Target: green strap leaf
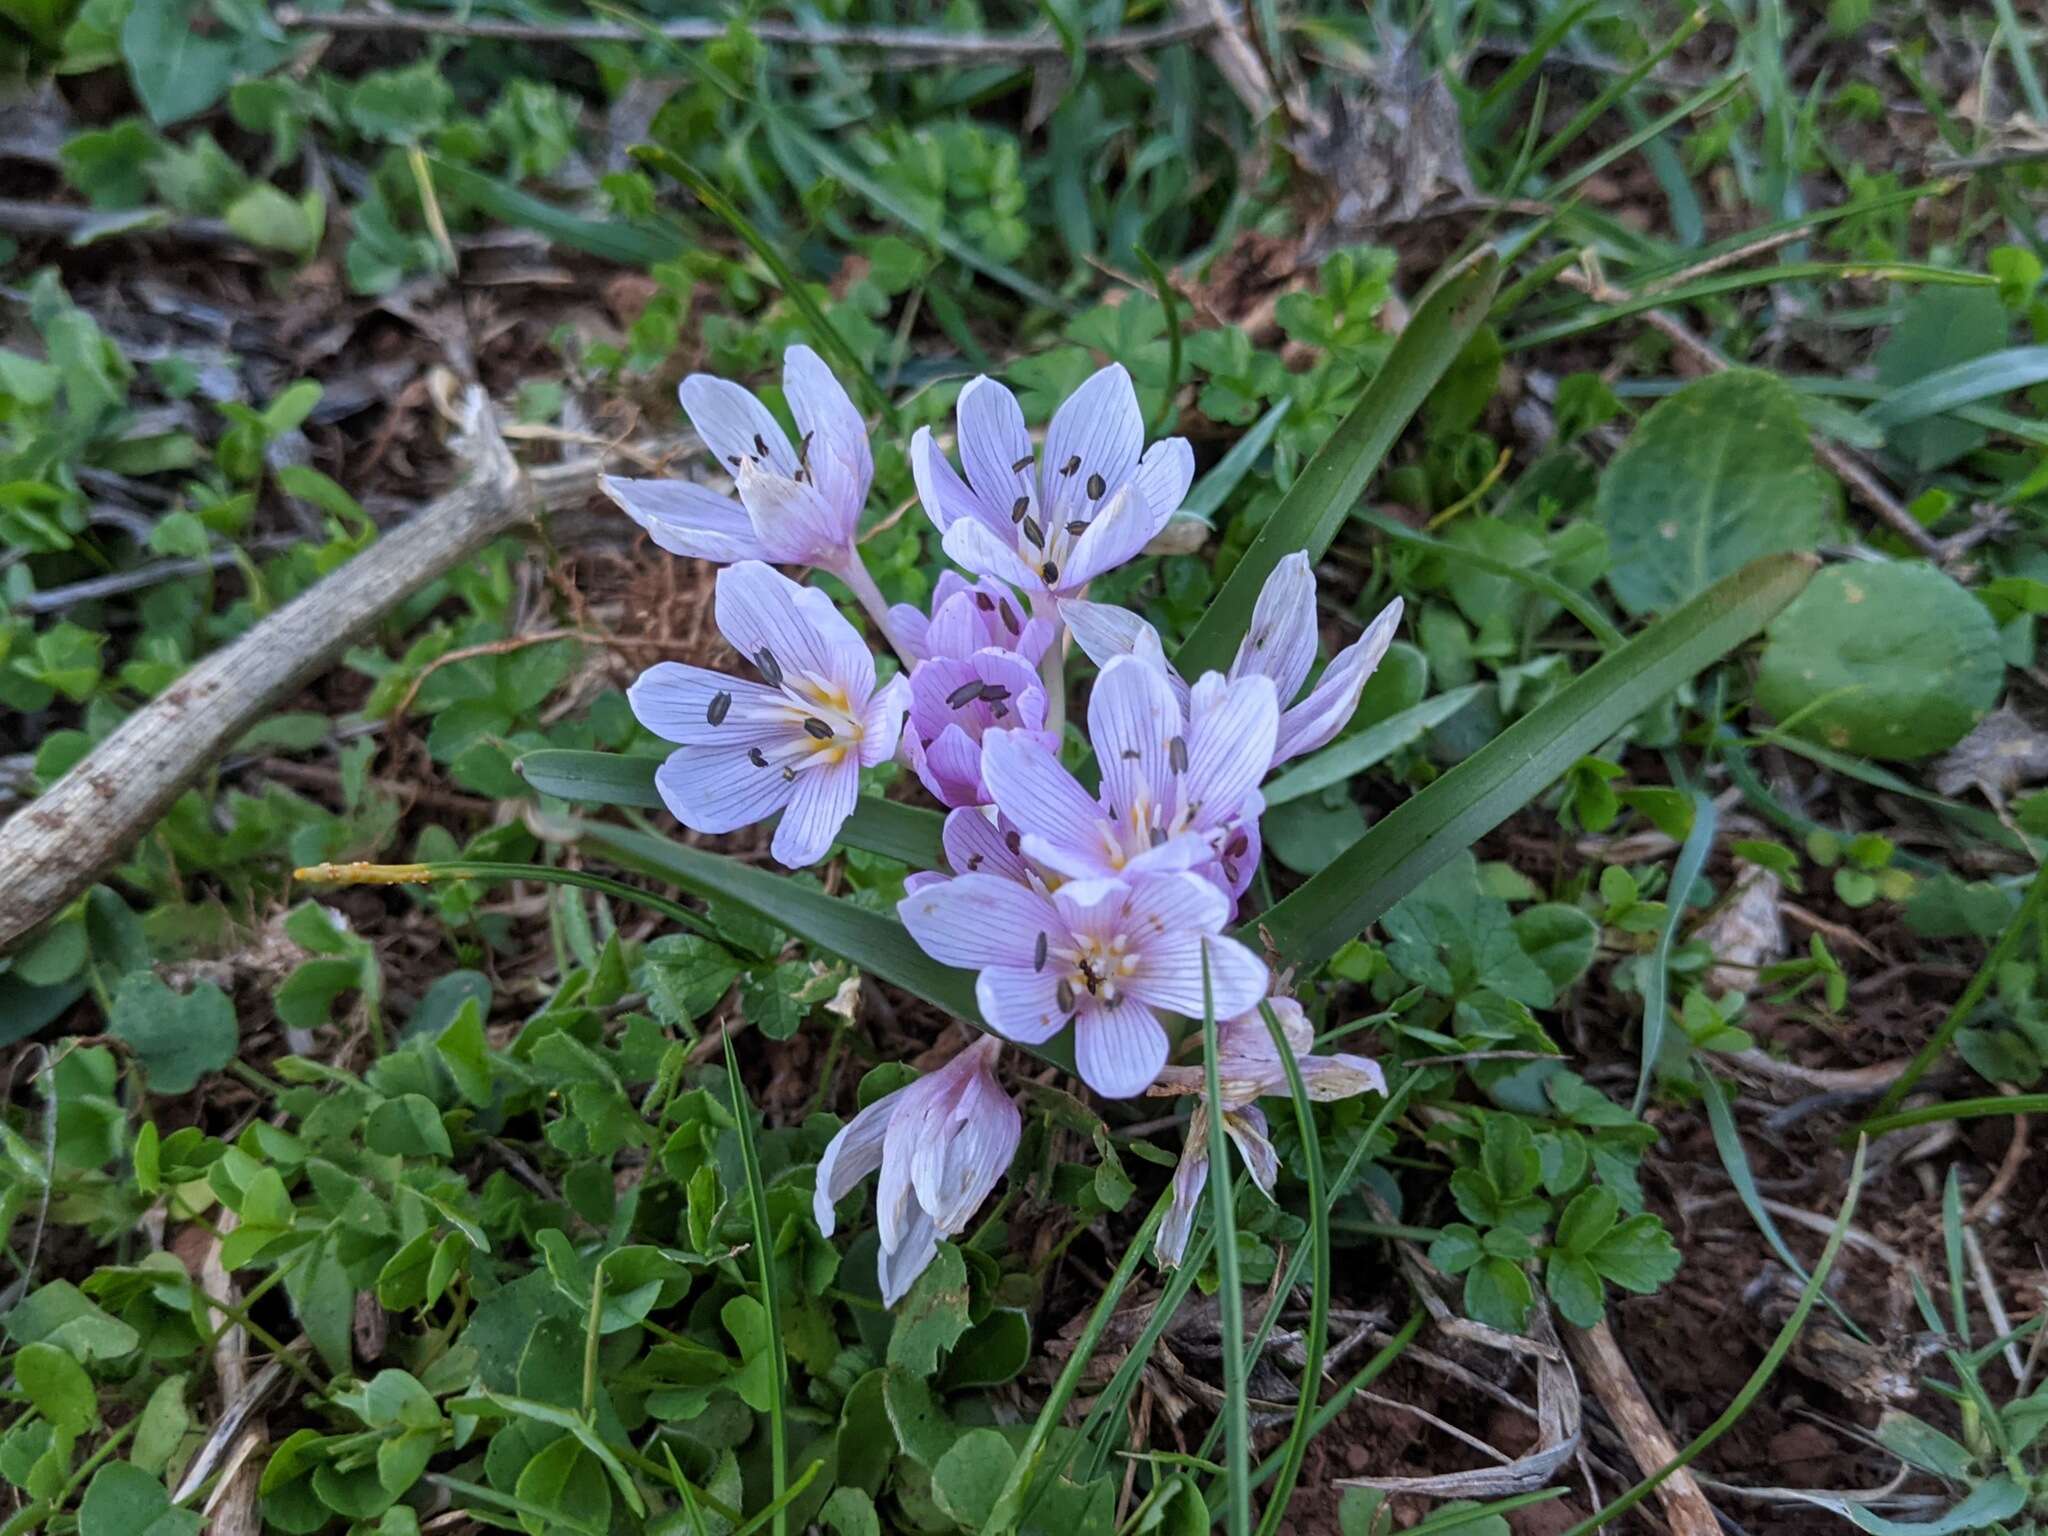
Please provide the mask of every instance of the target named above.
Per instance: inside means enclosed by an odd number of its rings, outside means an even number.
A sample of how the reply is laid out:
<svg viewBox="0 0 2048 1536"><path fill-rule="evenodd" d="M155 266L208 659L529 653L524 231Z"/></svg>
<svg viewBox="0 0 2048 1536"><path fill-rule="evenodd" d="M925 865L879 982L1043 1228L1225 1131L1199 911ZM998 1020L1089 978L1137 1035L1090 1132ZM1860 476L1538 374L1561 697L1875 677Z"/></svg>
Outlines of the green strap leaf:
<svg viewBox="0 0 2048 1536"><path fill-rule="evenodd" d="M1498 259L1488 250L1452 272L1425 298L1354 408L1306 465L1174 658L1184 677L1227 666L1249 623L1260 589L1283 558L1300 549L1318 559L1358 504L1366 485L1405 426L1486 317L1499 277Z"/></svg>
<svg viewBox="0 0 2048 1536"><path fill-rule="evenodd" d="M1585 755L1670 691L1759 632L1803 587L1816 566L1812 557L1797 553L1766 557L1724 579L1599 662L1562 691L1393 812L1326 868L1259 918L1250 937L1256 943L1262 929L1282 957L1304 967L1318 964L1380 916L1449 858L1514 813Z"/></svg>

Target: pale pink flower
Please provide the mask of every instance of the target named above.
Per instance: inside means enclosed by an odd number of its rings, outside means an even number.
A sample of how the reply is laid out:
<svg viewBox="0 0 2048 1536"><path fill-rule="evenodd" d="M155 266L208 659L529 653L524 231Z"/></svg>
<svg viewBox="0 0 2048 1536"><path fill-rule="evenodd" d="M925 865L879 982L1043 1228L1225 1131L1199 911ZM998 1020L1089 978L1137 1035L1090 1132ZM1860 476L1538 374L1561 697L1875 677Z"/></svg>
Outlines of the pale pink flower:
<svg viewBox="0 0 2048 1536"><path fill-rule="evenodd" d="M817 1166L813 1210L820 1231L829 1238L836 1228L834 1207L864 1176L879 1169L877 1220L881 1245L877 1273L885 1305L894 1306L936 1254L938 1239L960 1233L1012 1161L1021 1135L1021 1113L993 1075L1001 1042L983 1035L941 1068L875 1101L840 1129Z"/></svg>
<svg viewBox="0 0 2048 1536"><path fill-rule="evenodd" d="M910 715L902 737L902 755L931 794L949 808L986 804L990 798L982 776L982 740L991 730L1017 730L1030 734L1049 751L1057 748L1057 737L1045 729L1047 698L1037 673L1016 652L984 648L959 659L943 655L920 663L912 675Z"/></svg>
<svg viewBox="0 0 2048 1536"><path fill-rule="evenodd" d="M937 576L928 617L914 606L899 603L889 610L890 627L908 654L918 661L935 657L963 657L988 648L1011 651L1035 668L1053 637L1055 626L1048 618L1029 616L1029 606L1001 583L989 580L971 581L950 569Z"/></svg>

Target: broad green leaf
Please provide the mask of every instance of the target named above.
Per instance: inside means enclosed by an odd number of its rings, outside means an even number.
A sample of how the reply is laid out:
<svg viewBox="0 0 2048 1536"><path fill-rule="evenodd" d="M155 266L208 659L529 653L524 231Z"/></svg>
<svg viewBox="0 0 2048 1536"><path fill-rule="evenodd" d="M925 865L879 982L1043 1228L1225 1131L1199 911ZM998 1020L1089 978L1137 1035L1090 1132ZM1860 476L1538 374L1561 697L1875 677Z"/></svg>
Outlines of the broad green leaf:
<svg viewBox="0 0 2048 1536"><path fill-rule="evenodd" d="M36 1343L17 1351L11 1363L17 1383L37 1412L64 1434L76 1437L87 1433L100 1422L95 1388L82 1365L69 1353L52 1344Z"/></svg>
<svg viewBox="0 0 2048 1536"><path fill-rule="evenodd" d="M1437 869L1542 791L1569 767L1676 687L1758 632L1803 588L1814 566L1810 558L1784 554L1761 561L1723 581L1598 663L1551 699L1384 818L1341 859L1259 917L1258 923L1286 961L1305 966L1320 964Z"/></svg>
<svg viewBox="0 0 2048 1536"><path fill-rule="evenodd" d="M1521 1265L1505 1259L1489 1256L1481 1259L1466 1272L1463 1302L1467 1316L1486 1325L1510 1332L1520 1332L1534 1298L1533 1289Z"/></svg>
<svg viewBox="0 0 2048 1536"><path fill-rule="evenodd" d="M1777 377L1753 370L1733 369L1690 384L1649 411L1600 480L1596 510L1612 547L1609 583L1623 606L1636 615L1669 612L1755 559L1781 552L1811 549L1820 542L1835 493L1831 480L1816 463L1792 390Z"/></svg>
<svg viewBox="0 0 2048 1536"><path fill-rule="evenodd" d="M1567 1321L1581 1328L1591 1328L1601 1320L1604 1308L1604 1289L1600 1276L1586 1260L1563 1253L1552 1255L1545 1268L1545 1289Z"/></svg>
<svg viewBox="0 0 2048 1536"><path fill-rule="evenodd" d="M1836 749L1882 759L1916 759L1954 746L1995 705L2004 682L2004 661L1998 628L1984 605L1939 569L1921 563L1861 562L1825 568L1771 624L1757 679L1756 702L1797 734Z"/></svg>
<svg viewBox="0 0 2048 1536"><path fill-rule="evenodd" d="M942 1242L935 1257L894 1310L886 1363L929 1379L936 1376L941 1358L961 1337L969 1327L967 1267L957 1246Z"/></svg>
<svg viewBox="0 0 2048 1536"><path fill-rule="evenodd" d="M198 1512L174 1507L163 1484L156 1477L127 1462L111 1461L100 1467L87 1488L78 1510L78 1536L198 1536L204 1522Z"/></svg>
<svg viewBox="0 0 2048 1536"><path fill-rule="evenodd" d="M985 1428L971 1430L954 1442L932 1470L933 1495L940 1508L967 1529L977 1529L989 1517L1015 1465L1016 1451L1000 1431Z"/></svg>
<svg viewBox="0 0 2048 1536"><path fill-rule="evenodd" d="M1499 262L1489 250L1449 276L1419 305L1395 346L1349 414L1295 480L1174 657L1186 677L1227 666L1247 629L1260 589L1283 558L1300 549L1318 559L1358 505L1368 483L1398 436L1485 318L1498 282Z"/></svg>
<svg viewBox="0 0 2048 1536"><path fill-rule="evenodd" d="M1930 289L1909 296L1901 317L1875 358L1878 382L1888 388L1888 399L1915 400L1910 386L1933 385L1921 399L1939 401L1945 390L1937 381L1953 376L1960 365L1997 353L2009 340L2010 318L1994 289ZM1912 410L1889 417L1888 447L1922 473L1950 464L1986 441L1985 428L1966 421L1935 419L1927 410ZM1941 403L1939 410L1968 403L1964 398Z"/></svg>
<svg viewBox="0 0 2048 1536"><path fill-rule="evenodd" d="M179 995L151 972L137 972L124 979L115 998L108 1032L128 1045L146 1072L151 1090L168 1096L188 1093L206 1073L222 1070L232 1060L239 1040L233 1004L218 987L206 982L196 983L188 994Z"/></svg>
<svg viewBox="0 0 2048 1536"><path fill-rule="evenodd" d="M121 29L120 45L134 89L152 119L159 127L195 115L216 103L237 80L265 72L285 55L286 47L255 34L241 35L223 29L204 0L135 0Z"/></svg>

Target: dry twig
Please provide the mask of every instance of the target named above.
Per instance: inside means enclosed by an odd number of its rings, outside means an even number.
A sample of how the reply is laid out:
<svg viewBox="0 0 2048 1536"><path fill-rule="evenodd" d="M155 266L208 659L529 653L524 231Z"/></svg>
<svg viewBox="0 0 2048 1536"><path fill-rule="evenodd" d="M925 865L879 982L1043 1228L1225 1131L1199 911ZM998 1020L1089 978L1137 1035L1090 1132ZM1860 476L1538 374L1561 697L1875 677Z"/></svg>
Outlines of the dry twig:
<svg viewBox="0 0 2048 1536"><path fill-rule="evenodd" d="M1676 1458L1679 1450L1644 1395L1604 1320L1590 1329L1566 1326L1566 1344L1584 1379L1590 1384L1645 1476L1658 1471ZM1682 1466L1664 1480L1657 1490L1675 1536L1718 1536L1718 1523L1694 1476Z"/></svg>

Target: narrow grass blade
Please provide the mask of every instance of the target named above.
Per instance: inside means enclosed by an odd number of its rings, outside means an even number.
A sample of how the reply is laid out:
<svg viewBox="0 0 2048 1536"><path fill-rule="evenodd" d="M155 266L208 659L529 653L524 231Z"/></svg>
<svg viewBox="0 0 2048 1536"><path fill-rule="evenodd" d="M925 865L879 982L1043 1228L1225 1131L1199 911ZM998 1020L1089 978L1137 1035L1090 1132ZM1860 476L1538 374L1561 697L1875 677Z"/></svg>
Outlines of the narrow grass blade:
<svg viewBox="0 0 2048 1536"><path fill-rule="evenodd" d="M1541 67L1549 53L1603 0L1580 0L1579 4L1560 9L1530 42L1527 51L1518 56L1477 102L1473 116L1480 121L1489 121Z"/></svg>
<svg viewBox="0 0 2048 1536"><path fill-rule="evenodd" d="M1162 435L1170 428L1176 415L1175 402L1183 376L1183 341L1178 302L1173 286L1166 272L1143 246L1136 246L1133 251L1153 284L1156 296L1161 306L1169 345L1168 379L1159 420L1152 424L1154 435Z"/></svg>
<svg viewBox="0 0 2048 1536"><path fill-rule="evenodd" d="M1873 1116L1852 1134L1878 1136L1891 1131L1954 1120L2048 1113L2048 1094L2035 1093L2006 1096L1993 1096L1943 1102L1898 1112Z"/></svg>
<svg viewBox="0 0 2048 1536"><path fill-rule="evenodd" d="M1358 1392L1369 1386L1391 1367L1419 1332L1427 1314L1418 1308L1380 1350L1353 1376L1332 1393L1317 1411L1310 1422L1309 1438L1319 1433L1347 1408ZM1280 1469L1284 1451L1277 1451L1260 1464L1253 1476L1254 1485L1262 1485ZM1213 1524L1214 1502L1212 1494L1211 1503Z"/></svg>
<svg viewBox="0 0 2048 1536"><path fill-rule="evenodd" d="M1205 1228L1191 1236L1188 1247L1147 1320L1107 1387L1100 1393L1077 1431L1076 1440L1086 1445L1089 1452L1076 1480L1084 1483L1100 1474L1114 1448L1113 1435L1120 1433L1124 1408L1151 1358L1152 1352L1176 1317L1179 1308L1194 1285L1212 1250L1213 1233ZM1097 1438L1105 1424L1117 1426L1117 1430ZM1057 1462L1048 1470L1056 1475L1063 1467ZM1026 1515L1030 1514L1031 1502L1027 1501Z"/></svg>
<svg viewBox="0 0 2048 1536"><path fill-rule="evenodd" d="M1605 650L1613 650L1625 643L1622 633L1595 600L1575 591L1543 571L1505 561L1481 551L1451 544L1382 517L1371 518L1372 526L1395 542L1442 555L1455 565L1464 565L1523 584L1556 603L1587 629Z"/></svg>
<svg viewBox="0 0 2048 1536"><path fill-rule="evenodd" d="M1164 1190L1138 1231L1133 1235L1109 1283L1084 1326L1067 1361L1019 1450L1009 1477L982 1528L982 1536L1008 1536L1021 1517L1026 1492L1034 1480L1052 1434L1081 1383L1108 1324L1136 1272L1171 1204L1171 1189Z"/></svg>
<svg viewBox="0 0 2048 1536"><path fill-rule="evenodd" d="M660 809L663 803L654 785L658 759L612 753L567 749L540 749L523 754L516 766L523 779L535 790L577 803ZM844 845L893 858L920 869L943 868L943 817L934 811L863 795L838 838Z"/></svg>
<svg viewBox="0 0 2048 1536"><path fill-rule="evenodd" d="M1371 768L1396 751L1420 739L1424 733L1459 713L1481 693L1483 685L1471 684L1431 698L1306 757L1266 785L1263 791L1268 809L1346 781Z"/></svg>
<svg viewBox="0 0 2048 1536"><path fill-rule="evenodd" d="M1756 1184L1728 1100L1728 1090L1709 1074L1703 1074L1701 1083L1703 1099L1716 1148L1724 1169L1751 1219L1795 1279L1804 1284L1810 1276L1804 1264L1790 1248L1769 1211ZM1822 1300L1857 1338L1868 1338L1864 1331L1832 1297L1823 1295Z"/></svg>
<svg viewBox="0 0 2048 1536"><path fill-rule="evenodd" d="M1499 263L1491 252L1484 252L1448 275L1420 305L1391 352L1350 413L1305 466L1177 653L1176 664L1186 677L1226 666L1247 628L1260 589L1284 557L1300 549L1318 559L1357 505L1367 484L1398 436L1486 316L1499 278Z"/></svg>
<svg viewBox="0 0 2048 1536"><path fill-rule="evenodd" d="M1617 77L1535 153L1524 176L1535 174L1554 160L1596 122L1604 116L1616 101L1633 90L1644 78L1681 47L1706 24L1707 16L1704 8L1693 11L1669 37L1625 74ZM1519 190L1519 184L1505 189L1511 194Z"/></svg>
<svg viewBox="0 0 2048 1536"><path fill-rule="evenodd" d="M1243 1302L1235 1226L1234 1183L1228 1176L1228 1143L1219 1078L1219 1042L1207 946L1202 954L1204 1071L1210 1177L1208 1182L1218 1279L1219 1342L1223 1354L1225 1467L1224 1502L1230 1536L1249 1536L1251 1528L1247 1357L1244 1348Z"/></svg>
<svg viewBox="0 0 2048 1536"><path fill-rule="evenodd" d="M1282 1452L1282 1460L1260 1521L1258 1536L1274 1536L1284 1518L1307 1451L1312 1417L1320 1397L1323 1363L1327 1345L1329 1301L1331 1285L1330 1216L1319 1137L1306 1087L1295 1055L1270 1004L1261 1004L1261 1013L1287 1078L1302 1146L1310 1228L1308 1239L1314 1271L1310 1286L1310 1312L1294 1420ZM1285 1293L1277 1293L1269 1309L1277 1312Z"/></svg>
<svg viewBox="0 0 2048 1536"><path fill-rule="evenodd" d="M1992 0L2006 46L2010 54L2034 123L2048 122L2048 95L2034 61L2027 32L2023 29L2012 0Z"/></svg>
<svg viewBox="0 0 2048 1536"><path fill-rule="evenodd" d="M677 259L687 247L680 232L649 221L595 220L575 215L511 185L455 163L428 156L427 162L434 185L449 195L475 207L505 223L530 229L554 243L631 268L642 269Z"/></svg>
<svg viewBox="0 0 2048 1536"><path fill-rule="evenodd" d="M805 881L642 832L603 824L585 824L577 838L578 847L603 854L620 864L698 895L730 901L963 1021L982 1028L970 975L930 960L898 921L826 894ZM1064 1035L1037 1047L1016 1046L1065 1071L1074 1070L1070 1039Z"/></svg>
<svg viewBox="0 0 2048 1536"><path fill-rule="evenodd" d="M706 177L674 153L655 145L639 145L630 152L637 163L679 182L710 212L733 230L766 266L785 295L800 312L818 350L825 355L844 380L850 381L869 409L894 422L894 409L861 360L822 312L806 286L773 243L767 240L737 206Z"/></svg>
<svg viewBox="0 0 2048 1536"><path fill-rule="evenodd" d="M1696 789L1693 793L1693 824L1681 848L1667 895L1667 915L1650 960L1650 969L1644 985L1644 1017L1637 1088L1631 1106L1630 1113L1640 1119L1647 1102L1668 1021L1669 960L1690 893L1712 848L1718 815L1711 799Z"/></svg>
<svg viewBox="0 0 2048 1536"><path fill-rule="evenodd" d="M1846 1197L1817 1263L1795 1307L1754 1372L1725 1411L1671 1460L1587 1519L1570 1528L1564 1536L1589 1536L1648 1498L1673 1473L1690 1464L1741 1419L1775 1373L1796 1340L1816 1302L1849 1229L1863 1180L1868 1141L1858 1145L1849 1176Z"/></svg>
<svg viewBox="0 0 2048 1536"><path fill-rule="evenodd" d="M1292 402L1284 398L1273 406L1239 438L1217 463L1192 486L1180 509L1180 516L1210 523L1271 442L1288 413Z"/></svg>
<svg viewBox="0 0 2048 1536"><path fill-rule="evenodd" d="M1531 800L1569 767L1669 692L1759 632L1804 586L1816 564L1809 555L1789 554L1761 559L1724 579L1590 668L1570 685L1383 819L1336 861L1261 916L1258 924L1286 960L1306 968L1319 964L1451 857Z"/></svg>
<svg viewBox="0 0 2048 1536"><path fill-rule="evenodd" d="M2048 346L2029 346L2003 349L1931 373L1886 394L1860 412L1861 421L1885 430L2048 381Z"/></svg>
<svg viewBox="0 0 2048 1536"><path fill-rule="evenodd" d="M1864 1134L1875 1134L1881 1122L1886 1129L1894 1128L1890 1122L1918 1124L1926 1121L1906 1121L1891 1113L1914 1084L1947 1052L1954 1039L2037 918L2044 899L2048 899L2048 864L2038 868L2017 911L1938 1029L1880 1101L1873 1117L1861 1128ZM2019 1098L2007 1098L1994 1101L2004 1105L2018 1104Z"/></svg>
<svg viewBox="0 0 2048 1536"><path fill-rule="evenodd" d="M787 1429L783 1396L788 1378L787 1358L780 1324L780 1299L774 1259L774 1238L769 1219L749 1103L737 1065L731 1031L722 1036L730 1096L748 1192L754 1249L771 1359L771 1391L769 1407L771 1491L775 1502L773 1528L776 1536L786 1536L788 1525L786 1504L787 1476Z"/></svg>

